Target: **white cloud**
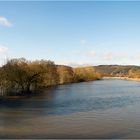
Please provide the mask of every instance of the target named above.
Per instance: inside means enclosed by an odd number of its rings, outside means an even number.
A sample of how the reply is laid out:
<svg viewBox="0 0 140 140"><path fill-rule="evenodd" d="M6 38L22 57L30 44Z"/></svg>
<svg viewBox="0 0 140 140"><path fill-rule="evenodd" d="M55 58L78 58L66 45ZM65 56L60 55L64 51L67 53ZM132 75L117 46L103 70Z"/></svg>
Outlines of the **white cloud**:
<svg viewBox="0 0 140 140"><path fill-rule="evenodd" d="M97 55L96 51L94 50L92 50L88 49L88 51L85 47L84 49L76 52L76 55L83 57L87 57L91 58L92 57L96 57Z"/></svg>
<svg viewBox="0 0 140 140"><path fill-rule="evenodd" d="M102 55L102 59L105 60L111 61L112 60L120 60L118 61L123 60L130 57L130 56L125 53L121 52L107 52L103 54Z"/></svg>
<svg viewBox="0 0 140 140"><path fill-rule="evenodd" d="M87 56L94 57L96 56L96 52L93 50L89 51L86 53Z"/></svg>
<svg viewBox="0 0 140 140"><path fill-rule="evenodd" d="M113 53L109 52L109 53L104 54L103 59L106 60L112 60L114 57Z"/></svg>
<svg viewBox="0 0 140 140"><path fill-rule="evenodd" d="M0 45L0 54L5 54L8 50L8 48L6 46L2 45Z"/></svg>
<svg viewBox="0 0 140 140"><path fill-rule="evenodd" d="M81 41L80 39L80 44L84 45L88 42L84 39L82 39Z"/></svg>
<svg viewBox="0 0 140 140"><path fill-rule="evenodd" d="M79 67L88 66L92 66L94 64L83 62L79 62L65 61L57 61L56 64L61 65L65 65L73 67Z"/></svg>
<svg viewBox="0 0 140 140"><path fill-rule="evenodd" d="M11 27L12 25L12 23L6 18L2 16L0 16L0 24L6 27Z"/></svg>

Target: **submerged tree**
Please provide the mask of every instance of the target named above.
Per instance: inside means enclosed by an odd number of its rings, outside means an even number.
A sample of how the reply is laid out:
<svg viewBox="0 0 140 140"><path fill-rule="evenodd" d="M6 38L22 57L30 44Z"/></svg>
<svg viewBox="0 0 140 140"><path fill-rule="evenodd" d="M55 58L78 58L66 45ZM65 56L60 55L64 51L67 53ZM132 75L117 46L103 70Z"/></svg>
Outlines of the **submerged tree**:
<svg viewBox="0 0 140 140"><path fill-rule="evenodd" d="M56 84L58 76L56 72L57 72L56 68L54 63L50 61L40 60L42 61L34 61L32 62L27 60L23 58L19 58L21 59L14 59L10 60L1 68L1 72L3 72L3 76L1 81L6 81L8 84L7 90L17 92L21 92L21 93L25 92L27 93L40 87L44 87L49 85Z"/></svg>

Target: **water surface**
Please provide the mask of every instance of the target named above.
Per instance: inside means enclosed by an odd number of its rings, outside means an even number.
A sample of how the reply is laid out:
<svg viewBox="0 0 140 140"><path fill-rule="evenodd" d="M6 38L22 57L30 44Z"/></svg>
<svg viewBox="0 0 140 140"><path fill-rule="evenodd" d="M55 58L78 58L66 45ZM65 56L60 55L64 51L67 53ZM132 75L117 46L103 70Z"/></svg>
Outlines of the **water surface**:
<svg viewBox="0 0 140 140"><path fill-rule="evenodd" d="M45 91L37 95L28 98L14 99L0 99L0 138L140 138L140 82L120 80L99 80L101 81L88 82L66 85L57 86L57 87L45 90Z"/></svg>

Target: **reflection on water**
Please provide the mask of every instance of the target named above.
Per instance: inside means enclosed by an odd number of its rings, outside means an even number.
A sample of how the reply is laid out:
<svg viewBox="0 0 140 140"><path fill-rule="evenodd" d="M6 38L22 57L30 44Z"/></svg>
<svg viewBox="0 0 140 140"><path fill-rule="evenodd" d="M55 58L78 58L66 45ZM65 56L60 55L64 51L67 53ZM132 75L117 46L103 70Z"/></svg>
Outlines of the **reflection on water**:
<svg viewBox="0 0 140 140"><path fill-rule="evenodd" d="M140 84L139 82L119 80L103 80L99 81L89 82L68 85L64 85L58 86L54 88L48 89L37 95L30 97L26 98L14 99L0 99L0 138L140 138L140 121L139 117L140 113L139 106L140 108Z"/></svg>

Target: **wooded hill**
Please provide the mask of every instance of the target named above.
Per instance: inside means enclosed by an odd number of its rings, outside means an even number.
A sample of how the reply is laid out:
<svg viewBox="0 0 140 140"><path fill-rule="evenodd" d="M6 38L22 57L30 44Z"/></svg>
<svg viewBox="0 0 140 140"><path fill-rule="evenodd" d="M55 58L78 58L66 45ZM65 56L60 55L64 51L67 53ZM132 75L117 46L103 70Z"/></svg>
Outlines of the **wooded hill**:
<svg viewBox="0 0 140 140"><path fill-rule="evenodd" d="M123 65L125 66L121 65L100 65L98 66L94 66L95 71L100 73L102 76L121 77L136 78L140 78L140 66L128 65Z"/></svg>

